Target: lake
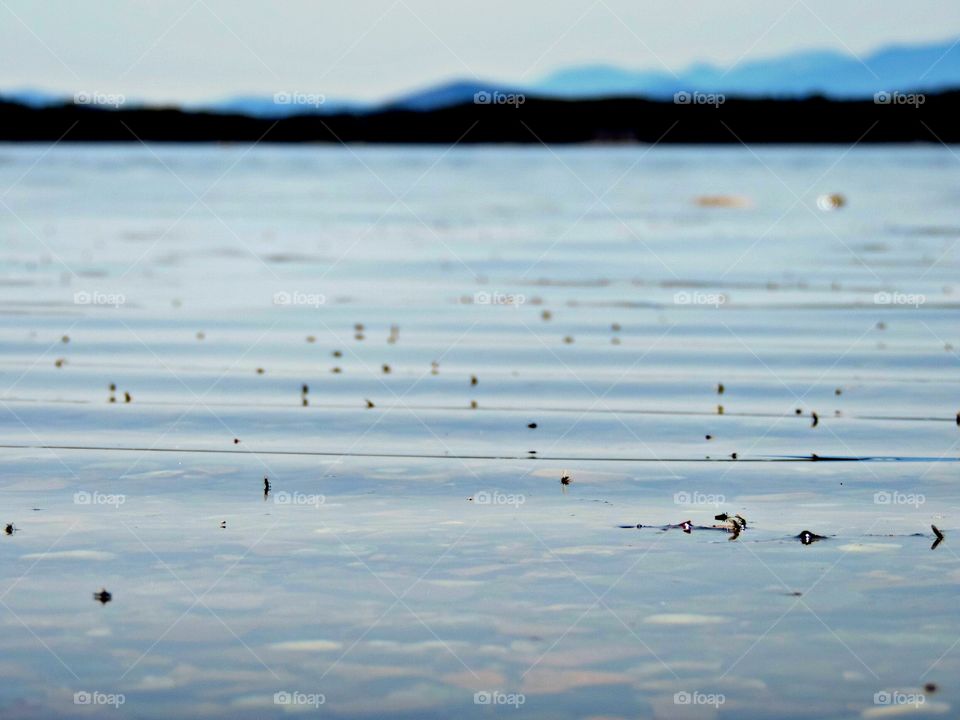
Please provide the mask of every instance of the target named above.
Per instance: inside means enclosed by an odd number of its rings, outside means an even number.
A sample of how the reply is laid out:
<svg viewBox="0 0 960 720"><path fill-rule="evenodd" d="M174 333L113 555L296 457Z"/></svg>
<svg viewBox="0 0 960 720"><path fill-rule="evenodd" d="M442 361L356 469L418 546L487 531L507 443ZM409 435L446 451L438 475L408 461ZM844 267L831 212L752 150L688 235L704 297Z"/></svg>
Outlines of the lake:
<svg viewBox="0 0 960 720"><path fill-rule="evenodd" d="M5 718L89 717L586 718L839 718L944 715L960 707L959 555L960 156L946 146L577 148L73 145L0 145L0 522L10 526L0 537L0 714Z"/></svg>

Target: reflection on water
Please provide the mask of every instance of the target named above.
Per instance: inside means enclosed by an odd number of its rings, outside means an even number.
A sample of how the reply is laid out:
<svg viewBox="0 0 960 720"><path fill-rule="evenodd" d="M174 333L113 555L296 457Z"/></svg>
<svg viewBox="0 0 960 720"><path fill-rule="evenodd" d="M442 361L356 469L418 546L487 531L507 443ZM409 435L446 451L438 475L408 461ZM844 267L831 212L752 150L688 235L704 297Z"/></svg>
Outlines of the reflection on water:
<svg viewBox="0 0 960 720"><path fill-rule="evenodd" d="M0 146L0 188L7 190L0 258L0 523L1 716L282 718L294 713L348 717L700 718L871 717L951 713L960 703L956 595L960 566L953 542L958 501L956 168L946 149L842 149L500 149L118 148ZM829 213L817 208L820 197L844 197Z"/></svg>

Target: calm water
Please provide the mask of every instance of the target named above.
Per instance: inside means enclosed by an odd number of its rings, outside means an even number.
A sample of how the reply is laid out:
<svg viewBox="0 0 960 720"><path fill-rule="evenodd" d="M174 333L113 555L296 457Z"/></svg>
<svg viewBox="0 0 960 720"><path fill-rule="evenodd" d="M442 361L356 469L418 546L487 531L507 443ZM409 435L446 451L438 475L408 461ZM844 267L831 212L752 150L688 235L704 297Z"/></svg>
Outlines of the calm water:
<svg viewBox="0 0 960 720"><path fill-rule="evenodd" d="M960 701L959 427L960 159L945 148L507 149L0 146L0 521L15 528L0 537L0 716L285 718L291 713L337 717L685 718L842 718L955 713ZM687 520L709 527L723 511L748 519L742 533L661 528ZM836 212L818 209L817 196L837 192L847 200ZM826 539L806 546L795 537L805 529ZM727 208L697 198L733 196ZM92 598L103 587L113 595L105 605ZM932 523L947 535L935 550Z"/></svg>

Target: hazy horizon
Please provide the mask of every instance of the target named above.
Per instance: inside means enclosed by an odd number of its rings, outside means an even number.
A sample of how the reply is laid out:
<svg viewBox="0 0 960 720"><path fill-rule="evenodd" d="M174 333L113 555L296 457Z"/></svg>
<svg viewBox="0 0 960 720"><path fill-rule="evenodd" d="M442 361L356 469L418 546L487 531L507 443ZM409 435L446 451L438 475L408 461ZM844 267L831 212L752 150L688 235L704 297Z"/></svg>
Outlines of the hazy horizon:
<svg viewBox="0 0 960 720"><path fill-rule="evenodd" d="M0 90L31 89L70 94L80 91L117 93L151 102L192 102L292 90L358 100L380 99L456 79L475 79L531 82L564 68L580 65L612 65L632 70L680 71L699 62L729 67L745 62L803 51L830 50L860 56L890 45L940 43L960 36L960 7L927 0L908 6L887 1L870 5L870 23L864 23L861 3L816 1L773 4L744 0L733 7L718 7L696 0L664 9L651 2L629 3L624 0L598 0L585 4L562 2L551 6L549 15L536 3L509 4L498 2L481 9L447 7L433 0L366 0L348 7L324 9L296 0L279 7L258 1L185 0L171 3L142 2L134 11L118 0L71 3L56 0L39 6L23 0L7 0L0 7L7 20L0 26Z"/></svg>

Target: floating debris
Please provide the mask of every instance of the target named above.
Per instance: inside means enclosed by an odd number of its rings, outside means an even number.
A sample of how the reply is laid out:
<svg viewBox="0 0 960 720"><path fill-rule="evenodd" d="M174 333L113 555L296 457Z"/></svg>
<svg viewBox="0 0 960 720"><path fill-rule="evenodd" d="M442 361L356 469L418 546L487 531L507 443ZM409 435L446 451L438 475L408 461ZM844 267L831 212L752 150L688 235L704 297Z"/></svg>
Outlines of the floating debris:
<svg viewBox="0 0 960 720"><path fill-rule="evenodd" d="M356 338L354 339L358 341L362 341L365 339L365 335L362 333L356 333L354 337Z"/></svg>
<svg viewBox="0 0 960 720"><path fill-rule="evenodd" d="M107 603L111 602L112 598L112 594L105 589L106 588L101 588L101 590L97 592L93 593L93 598L102 605L106 605Z"/></svg>
<svg viewBox="0 0 960 720"><path fill-rule="evenodd" d="M222 529L226 529L227 525L227 523L225 520L220 522L220 528Z"/></svg>
<svg viewBox="0 0 960 720"><path fill-rule="evenodd" d="M795 537L800 540L803 545L809 545L813 543L821 540L826 539L825 536L818 535L809 531L804 530Z"/></svg>
<svg viewBox="0 0 960 720"><path fill-rule="evenodd" d="M302 384L302 388L301 391L303 395L307 395L309 392L309 386L306 384Z"/></svg>
<svg viewBox="0 0 960 720"><path fill-rule="evenodd" d="M205 339L206 336L204 332L200 331L199 330L196 334L196 339L201 341Z"/></svg>
<svg viewBox="0 0 960 720"><path fill-rule="evenodd" d="M390 365L386 364L382 364L382 370L383 374L389 374L391 373L391 369Z"/></svg>
<svg viewBox="0 0 960 720"><path fill-rule="evenodd" d="M566 344L573 344L575 339L571 336L565 336L562 341Z"/></svg>
<svg viewBox="0 0 960 720"><path fill-rule="evenodd" d="M708 440L708 441L713 439L713 436L709 434L707 434L706 436L705 434L705 439Z"/></svg>
<svg viewBox="0 0 960 720"><path fill-rule="evenodd" d="M811 423L811 427L816 427L819 423L819 418L818 414L814 411L811 412L811 417L812 421Z"/></svg>
<svg viewBox="0 0 960 720"><path fill-rule="evenodd" d="M62 358L58 358L55 362L55 367L60 368L66 363L66 359Z"/></svg>
<svg viewBox="0 0 960 720"><path fill-rule="evenodd" d="M311 344L316 342L316 337L312 335L308 335L306 338L306 342Z"/></svg>
<svg viewBox="0 0 960 720"><path fill-rule="evenodd" d="M717 414L719 415L723 415L724 413L724 407L722 404L718 404L720 405L717 405Z"/></svg>
<svg viewBox="0 0 960 720"><path fill-rule="evenodd" d="M116 384L114 383L110 383L109 388L109 389L111 392L115 392L116 390Z"/></svg>
<svg viewBox="0 0 960 720"><path fill-rule="evenodd" d="M263 482L264 483L263 488L263 498L265 502L267 500L272 488L272 486L268 478L269 477L264 477Z"/></svg>
<svg viewBox="0 0 960 720"><path fill-rule="evenodd" d="M737 452L733 452L730 456L732 460L737 460L738 458L738 454Z"/></svg>
<svg viewBox="0 0 960 720"><path fill-rule="evenodd" d="M682 531L687 534L691 534L694 527L691 521L687 520L680 523L679 526Z"/></svg>
<svg viewBox="0 0 960 720"><path fill-rule="evenodd" d="M61 342L65 344L70 342L70 340L69 336L65 335L63 335L61 339Z"/></svg>
<svg viewBox="0 0 960 720"><path fill-rule="evenodd" d="M619 323L613 323L611 326L611 330L614 332L619 332L621 331L621 327Z"/></svg>
<svg viewBox="0 0 960 720"><path fill-rule="evenodd" d="M340 374L342 371L340 367L336 366L331 369L332 373L336 374Z"/></svg>
<svg viewBox="0 0 960 720"><path fill-rule="evenodd" d="M619 345L621 344L621 340L617 337L613 337L612 339L611 337L611 344L615 345Z"/></svg>
<svg viewBox="0 0 960 720"><path fill-rule="evenodd" d="M436 361L432 361L431 364L431 374L436 376L439 372L439 363Z"/></svg>
<svg viewBox="0 0 960 720"><path fill-rule="evenodd" d="M129 403L132 401L132 397L130 393L128 392L124 392L124 401L125 403Z"/></svg>
<svg viewBox="0 0 960 720"><path fill-rule="evenodd" d="M840 388L836 388L834 392L836 396L840 396L842 393L842 389Z"/></svg>
<svg viewBox="0 0 960 720"><path fill-rule="evenodd" d="M751 207L753 203L750 199L744 196L730 195L705 195L695 198L695 204L700 207L719 208L737 208L741 209Z"/></svg>
<svg viewBox="0 0 960 720"><path fill-rule="evenodd" d="M16 530L15 526L11 522L5 525L4 531L5 535L13 535Z"/></svg>
<svg viewBox="0 0 960 720"><path fill-rule="evenodd" d="M826 193L817 197L816 204L819 209L826 212L840 209L846 205L846 199L841 193Z"/></svg>
<svg viewBox="0 0 960 720"><path fill-rule="evenodd" d="M723 383L719 383L717 386L716 393L722 395L725 391L725 387Z"/></svg>
<svg viewBox="0 0 960 720"><path fill-rule="evenodd" d="M541 314L541 317L543 321L548 321L552 319L552 315L551 311L547 310L543 310Z"/></svg>
<svg viewBox="0 0 960 720"><path fill-rule="evenodd" d="M938 686L935 683L929 682L924 685L924 691L931 694L936 692L938 690Z"/></svg>
<svg viewBox="0 0 960 720"><path fill-rule="evenodd" d="M534 422L532 423L530 423L526 426L530 429L536 429L538 426L538 424Z"/></svg>
<svg viewBox="0 0 960 720"><path fill-rule="evenodd" d="M342 357L342 352L339 350L335 350L331 353L333 357L338 358Z"/></svg>
<svg viewBox="0 0 960 720"><path fill-rule="evenodd" d="M240 442L239 438L234 438L233 443L235 444L239 444Z"/></svg>
<svg viewBox="0 0 960 720"><path fill-rule="evenodd" d="M369 410L375 407L374 403L370 400L369 399L365 399L366 406Z"/></svg>
<svg viewBox="0 0 960 720"><path fill-rule="evenodd" d="M388 336L387 341L390 344L395 344L399 338L399 327L395 324L391 326L390 331L390 335Z"/></svg>
<svg viewBox="0 0 960 720"><path fill-rule="evenodd" d="M363 332L365 328L363 324L361 323L355 323L354 328L355 332Z"/></svg>
<svg viewBox="0 0 960 720"><path fill-rule="evenodd" d="M561 485L565 486L569 486L573 481L573 479L569 472L565 470L562 474L560 481Z"/></svg>
<svg viewBox="0 0 960 720"><path fill-rule="evenodd" d="M476 400L471 400L470 405L471 409L476 409L478 408L478 404Z"/></svg>
<svg viewBox="0 0 960 720"><path fill-rule="evenodd" d="M472 375L470 381L470 385L475 387L478 383L478 378L474 375Z"/></svg>
<svg viewBox="0 0 960 720"><path fill-rule="evenodd" d="M802 409L800 408L796 408L795 413L797 415L802 415Z"/></svg>
<svg viewBox="0 0 960 720"><path fill-rule="evenodd" d="M935 525L931 525L931 529L932 529L934 533L936 538L930 549L936 549L945 538L945 535Z"/></svg>

